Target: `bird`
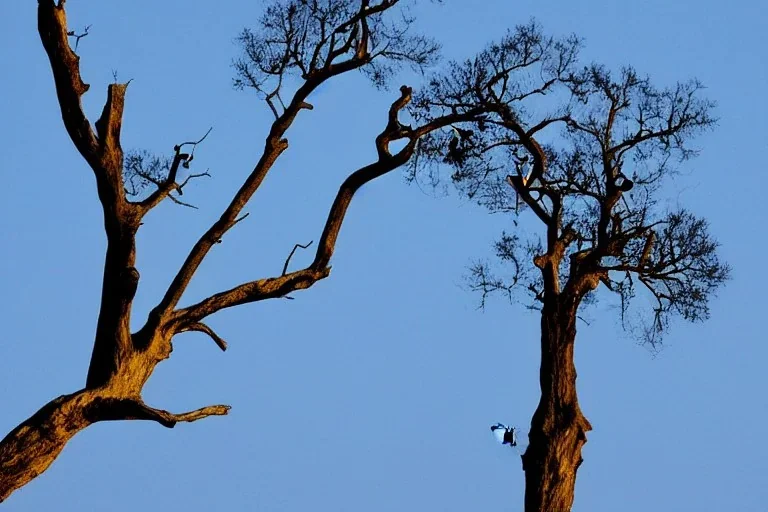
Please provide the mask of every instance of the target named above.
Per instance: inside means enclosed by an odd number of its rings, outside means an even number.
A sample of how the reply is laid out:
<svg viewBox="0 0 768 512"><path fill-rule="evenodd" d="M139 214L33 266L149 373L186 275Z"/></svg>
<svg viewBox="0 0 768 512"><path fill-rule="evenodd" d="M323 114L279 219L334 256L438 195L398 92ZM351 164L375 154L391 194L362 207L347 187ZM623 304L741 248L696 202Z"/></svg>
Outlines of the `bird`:
<svg viewBox="0 0 768 512"><path fill-rule="evenodd" d="M490 428L494 436L499 443L503 445L506 444L510 445L511 447L515 447L517 444L516 430L512 427L509 427L501 423L498 423L490 427Z"/></svg>
<svg viewBox="0 0 768 512"><path fill-rule="evenodd" d="M531 176L533 171L533 166L528 161L528 157L526 156L520 160L519 168L521 172L522 178L522 185L524 186L528 185Z"/></svg>

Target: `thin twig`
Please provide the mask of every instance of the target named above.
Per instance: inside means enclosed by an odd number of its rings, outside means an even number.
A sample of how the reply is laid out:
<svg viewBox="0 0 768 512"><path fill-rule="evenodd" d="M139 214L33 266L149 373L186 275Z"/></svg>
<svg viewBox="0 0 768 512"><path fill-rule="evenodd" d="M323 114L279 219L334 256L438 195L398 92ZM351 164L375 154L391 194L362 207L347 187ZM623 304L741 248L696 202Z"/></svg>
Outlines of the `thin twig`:
<svg viewBox="0 0 768 512"><path fill-rule="evenodd" d="M192 179L203 177L211 177L207 169L205 172L195 174L191 174L180 184L176 185L176 190L180 195L184 195L182 190L185 185Z"/></svg>
<svg viewBox="0 0 768 512"><path fill-rule="evenodd" d="M195 156L195 148L197 148L197 145L204 141L208 135L213 129L212 125L205 134L198 140L182 142L181 144L177 144L173 149L178 153L184 146L192 146L192 152L190 153L186 163L188 164L192 159L193 156Z"/></svg>
<svg viewBox="0 0 768 512"><path fill-rule="evenodd" d="M243 220L249 216L249 212L247 212L235 220L232 224L227 230L228 230L235 226L235 225Z"/></svg>
<svg viewBox="0 0 768 512"><path fill-rule="evenodd" d="M67 34L68 36L75 37L76 41L75 47L73 51L75 51L76 53L79 43L80 39L88 35L89 34L89 30L92 25L87 25L84 29L84 30L81 34L77 34L74 30L72 31L68 31Z"/></svg>
<svg viewBox="0 0 768 512"><path fill-rule="evenodd" d="M313 241L311 241L304 245L296 243L288 256L284 264L281 276L285 276L286 275L289 263L297 248L307 249L312 245Z"/></svg>
<svg viewBox="0 0 768 512"><path fill-rule="evenodd" d="M212 131L213 127L210 127L207 131L199 140L195 141L186 141L180 144L174 146L174 150L176 153L178 155L182 147L186 145L192 145L192 150L187 158L184 159L182 166L188 169L190 164L194 157L194 153L198 144L202 143Z"/></svg>
<svg viewBox="0 0 768 512"><path fill-rule="evenodd" d="M199 144L205 140L210 133L214 127L210 127L203 137L196 141L187 141L177 145L179 149L184 146L187 145L191 145L195 146Z"/></svg>
<svg viewBox="0 0 768 512"><path fill-rule="evenodd" d="M167 198L169 198L175 203L179 205L195 209L199 209L197 206L190 204L180 200L172 195L173 194L168 194Z"/></svg>

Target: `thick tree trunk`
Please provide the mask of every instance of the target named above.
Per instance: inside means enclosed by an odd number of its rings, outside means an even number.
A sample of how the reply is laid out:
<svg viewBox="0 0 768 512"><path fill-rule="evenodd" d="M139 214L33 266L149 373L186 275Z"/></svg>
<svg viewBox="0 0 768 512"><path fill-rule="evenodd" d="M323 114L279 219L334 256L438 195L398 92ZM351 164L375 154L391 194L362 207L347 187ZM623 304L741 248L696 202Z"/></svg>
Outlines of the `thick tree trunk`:
<svg viewBox="0 0 768 512"><path fill-rule="evenodd" d="M570 512L573 501L577 469L582 462L581 451L586 441L586 433L592 427L582 413L578 403L576 388L576 372L574 362L574 344L576 333L576 305L571 301L567 303L558 297L546 302L542 312L541 325L541 348L542 354L540 373L541 396L539 404L533 416L529 436L529 445L522 458L526 481L525 500L525 512Z"/></svg>

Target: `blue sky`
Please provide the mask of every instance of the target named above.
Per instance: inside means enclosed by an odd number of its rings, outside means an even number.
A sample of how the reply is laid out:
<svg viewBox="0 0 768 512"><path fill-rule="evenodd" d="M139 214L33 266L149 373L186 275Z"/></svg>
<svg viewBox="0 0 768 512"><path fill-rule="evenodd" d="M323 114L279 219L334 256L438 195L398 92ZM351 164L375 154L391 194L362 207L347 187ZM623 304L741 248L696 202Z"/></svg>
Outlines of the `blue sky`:
<svg viewBox="0 0 768 512"><path fill-rule="evenodd" d="M217 403L232 404L231 415L165 429L156 424L133 422L99 424L78 435L46 473L5 502L4 510L152 510L169 507L197 510L267 511L522 510L523 475L518 454L495 443L487 427L499 420L525 429L538 399L538 317L499 298L482 311L461 284L467 263L489 254L490 242L512 222L454 197L434 200L393 173L362 189L352 204L334 255L332 277L290 300L278 300L219 313L210 322L231 345L225 354L197 333L176 337L173 358L159 366L144 392L149 405L176 411ZM765 39L768 16L758 1L534 2L448 0L443 6L426 2L419 9L423 31L443 41L447 58L468 57L509 27L535 17L550 34L576 33L587 39L583 57L617 67L628 62L663 86L695 75L718 103L719 128L697 139L701 153L666 192L709 219L734 277L712 305L712 319L704 325L675 324L664 350L655 356L622 334L611 309L593 311L590 326L580 325L576 353L582 409L593 425L578 478L575 511L764 511L768 498L768 453L763 428L768 419L764 362L768 356L764 326L766 274L757 268L766 249L763 154L768 148L768 69ZM82 387L92 347L105 242L92 176L72 146L61 123L48 62L36 33L35 2L13 1L0 6L0 113L0 248L0 302L4 332L0 344L0 429L3 435L53 397ZM255 96L230 89L233 38L244 25L254 26L262 2L236 0L220 2L70 0L67 4L71 29L91 24L91 34L80 42L83 76L92 88L83 101L92 119L98 117L114 69L121 80L132 79L127 98L122 147L170 153L173 145L215 129L196 153L195 165L212 170L213 179L196 182L184 193L200 210L163 205L147 218L138 240L138 265L142 279L134 310L137 324L157 300L193 242L219 213L258 158L271 114ZM396 92L377 92L356 75L324 87L290 131L291 145L246 209L250 214L209 257L184 298L188 302L249 279L277 274L293 243L318 239L330 202L345 175L375 158L373 139ZM295 255L293 265L307 264L311 251Z"/></svg>

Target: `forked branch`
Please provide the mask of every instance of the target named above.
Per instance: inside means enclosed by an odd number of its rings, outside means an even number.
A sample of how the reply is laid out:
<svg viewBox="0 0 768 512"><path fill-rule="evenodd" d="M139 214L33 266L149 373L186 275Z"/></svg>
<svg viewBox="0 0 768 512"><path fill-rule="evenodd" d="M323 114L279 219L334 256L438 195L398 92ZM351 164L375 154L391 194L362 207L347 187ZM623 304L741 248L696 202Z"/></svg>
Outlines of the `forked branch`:
<svg viewBox="0 0 768 512"><path fill-rule="evenodd" d="M166 198L169 198L178 204L194 207L171 195L171 192L176 191L179 195L183 195L183 188L192 179L211 175L207 171L200 173L191 174L181 183L177 183L178 172L180 166L189 169L191 163L194 158L194 153L197 146L205 140L212 130L212 126L201 138L196 141L188 141L174 146L174 156L169 167L167 176L162 181L155 179L149 175L141 177L156 184L156 189L147 197L138 204L140 211L142 217ZM183 147L192 145L191 153L182 152Z"/></svg>
<svg viewBox="0 0 768 512"><path fill-rule="evenodd" d="M191 306L175 311L171 323L176 326L172 330L177 331L184 326L196 322L222 309L242 304L286 296L290 292L308 288L331 273L329 264L348 208L356 192L367 183L388 173L406 163L413 154L418 137L456 122L474 119L479 113L475 110L462 114L451 114L434 119L422 126L414 128L402 125L397 119L397 115L411 100L412 88L402 86L400 97L390 105L387 124L384 129L376 138L376 145L379 156L378 160L353 172L341 185L330 210L312 263L304 269L269 278L248 282L226 291L215 294ZM394 155L390 151L390 143L400 139L408 139L406 145Z"/></svg>

